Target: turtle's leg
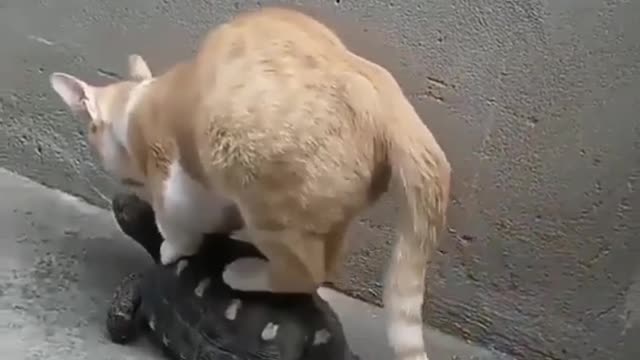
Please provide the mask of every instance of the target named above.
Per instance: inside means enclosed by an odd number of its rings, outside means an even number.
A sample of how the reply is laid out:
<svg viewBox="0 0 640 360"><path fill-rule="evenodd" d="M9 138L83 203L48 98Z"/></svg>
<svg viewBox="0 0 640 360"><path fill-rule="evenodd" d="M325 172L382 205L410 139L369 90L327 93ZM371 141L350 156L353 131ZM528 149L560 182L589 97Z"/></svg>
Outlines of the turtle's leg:
<svg viewBox="0 0 640 360"><path fill-rule="evenodd" d="M136 314L141 301L138 289L139 283L141 279L141 275L137 273L133 273L123 279L119 286L116 288L107 316L106 325L108 334L114 343L124 344L135 339L138 333L139 327L139 318Z"/></svg>

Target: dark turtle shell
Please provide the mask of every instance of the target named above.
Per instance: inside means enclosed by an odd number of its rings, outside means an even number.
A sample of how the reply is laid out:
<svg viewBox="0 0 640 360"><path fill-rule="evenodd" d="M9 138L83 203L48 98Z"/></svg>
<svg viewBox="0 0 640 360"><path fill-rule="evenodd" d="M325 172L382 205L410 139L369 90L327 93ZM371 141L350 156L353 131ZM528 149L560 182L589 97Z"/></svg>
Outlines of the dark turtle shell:
<svg viewBox="0 0 640 360"><path fill-rule="evenodd" d="M169 266L158 265L141 274L133 274L124 279L116 291L107 318L107 329L113 341L123 343L133 340L144 324L153 338L172 359L198 359L295 360L356 359L346 342L340 322L328 304L317 295L292 295L236 291L228 287L221 278L226 265L241 257L262 257L255 247L247 243L235 240L223 235L209 235L203 246L197 255L185 258ZM123 231L144 247L157 262L161 238L157 231L150 207L132 195L118 195L113 202L115 216Z"/></svg>

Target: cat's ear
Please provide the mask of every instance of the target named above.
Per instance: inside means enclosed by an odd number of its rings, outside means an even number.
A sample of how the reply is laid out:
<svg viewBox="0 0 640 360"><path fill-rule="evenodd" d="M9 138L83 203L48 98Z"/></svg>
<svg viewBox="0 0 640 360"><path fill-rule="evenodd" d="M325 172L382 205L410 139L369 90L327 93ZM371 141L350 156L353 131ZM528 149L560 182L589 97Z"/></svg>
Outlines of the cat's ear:
<svg viewBox="0 0 640 360"><path fill-rule="evenodd" d="M147 80L152 78L152 74L149 67L144 59L139 54L133 54L128 56L129 75L131 79L140 81Z"/></svg>
<svg viewBox="0 0 640 360"><path fill-rule="evenodd" d="M85 113L94 121L98 120L98 115L96 103L96 88L73 76L65 73L55 72L51 74L49 79L52 87L70 109L74 114Z"/></svg>

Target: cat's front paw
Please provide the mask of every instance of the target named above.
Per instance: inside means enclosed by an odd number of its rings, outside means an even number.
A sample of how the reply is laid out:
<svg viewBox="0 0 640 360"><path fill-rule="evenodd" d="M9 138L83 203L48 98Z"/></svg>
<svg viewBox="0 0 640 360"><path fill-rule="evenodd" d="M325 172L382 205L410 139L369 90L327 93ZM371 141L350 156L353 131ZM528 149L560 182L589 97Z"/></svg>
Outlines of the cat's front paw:
<svg viewBox="0 0 640 360"><path fill-rule="evenodd" d="M182 257L192 255L180 250L171 243L166 240L162 242L160 249L160 260L162 265L167 265L171 264L175 262Z"/></svg>

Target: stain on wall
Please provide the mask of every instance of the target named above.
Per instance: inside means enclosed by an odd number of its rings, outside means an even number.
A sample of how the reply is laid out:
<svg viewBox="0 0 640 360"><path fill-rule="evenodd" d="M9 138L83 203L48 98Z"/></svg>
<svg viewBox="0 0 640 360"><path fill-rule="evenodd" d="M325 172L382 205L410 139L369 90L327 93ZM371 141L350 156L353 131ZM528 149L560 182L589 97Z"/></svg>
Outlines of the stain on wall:
<svg viewBox="0 0 640 360"><path fill-rule="evenodd" d="M503 1L426 0L386 1L297 1L333 25L356 51L390 68L449 156L455 172L449 230L431 267L426 315L428 323L445 331L510 353L521 359L637 359L640 354L638 315L640 278L639 206L640 202L640 44L638 40L640 3L627 0ZM191 54L206 29L225 20L240 10L277 1L184 2L161 0L88 0L38 1L0 0L0 139L0 165L103 206L116 187L96 165L83 140L83 125L72 119L49 88L46 76L53 71L67 71L96 82L106 82L123 74L127 54L137 51L146 57L156 72ZM393 239L395 200L389 195L352 226L353 250L337 287L369 302L380 303L381 277Z"/></svg>

